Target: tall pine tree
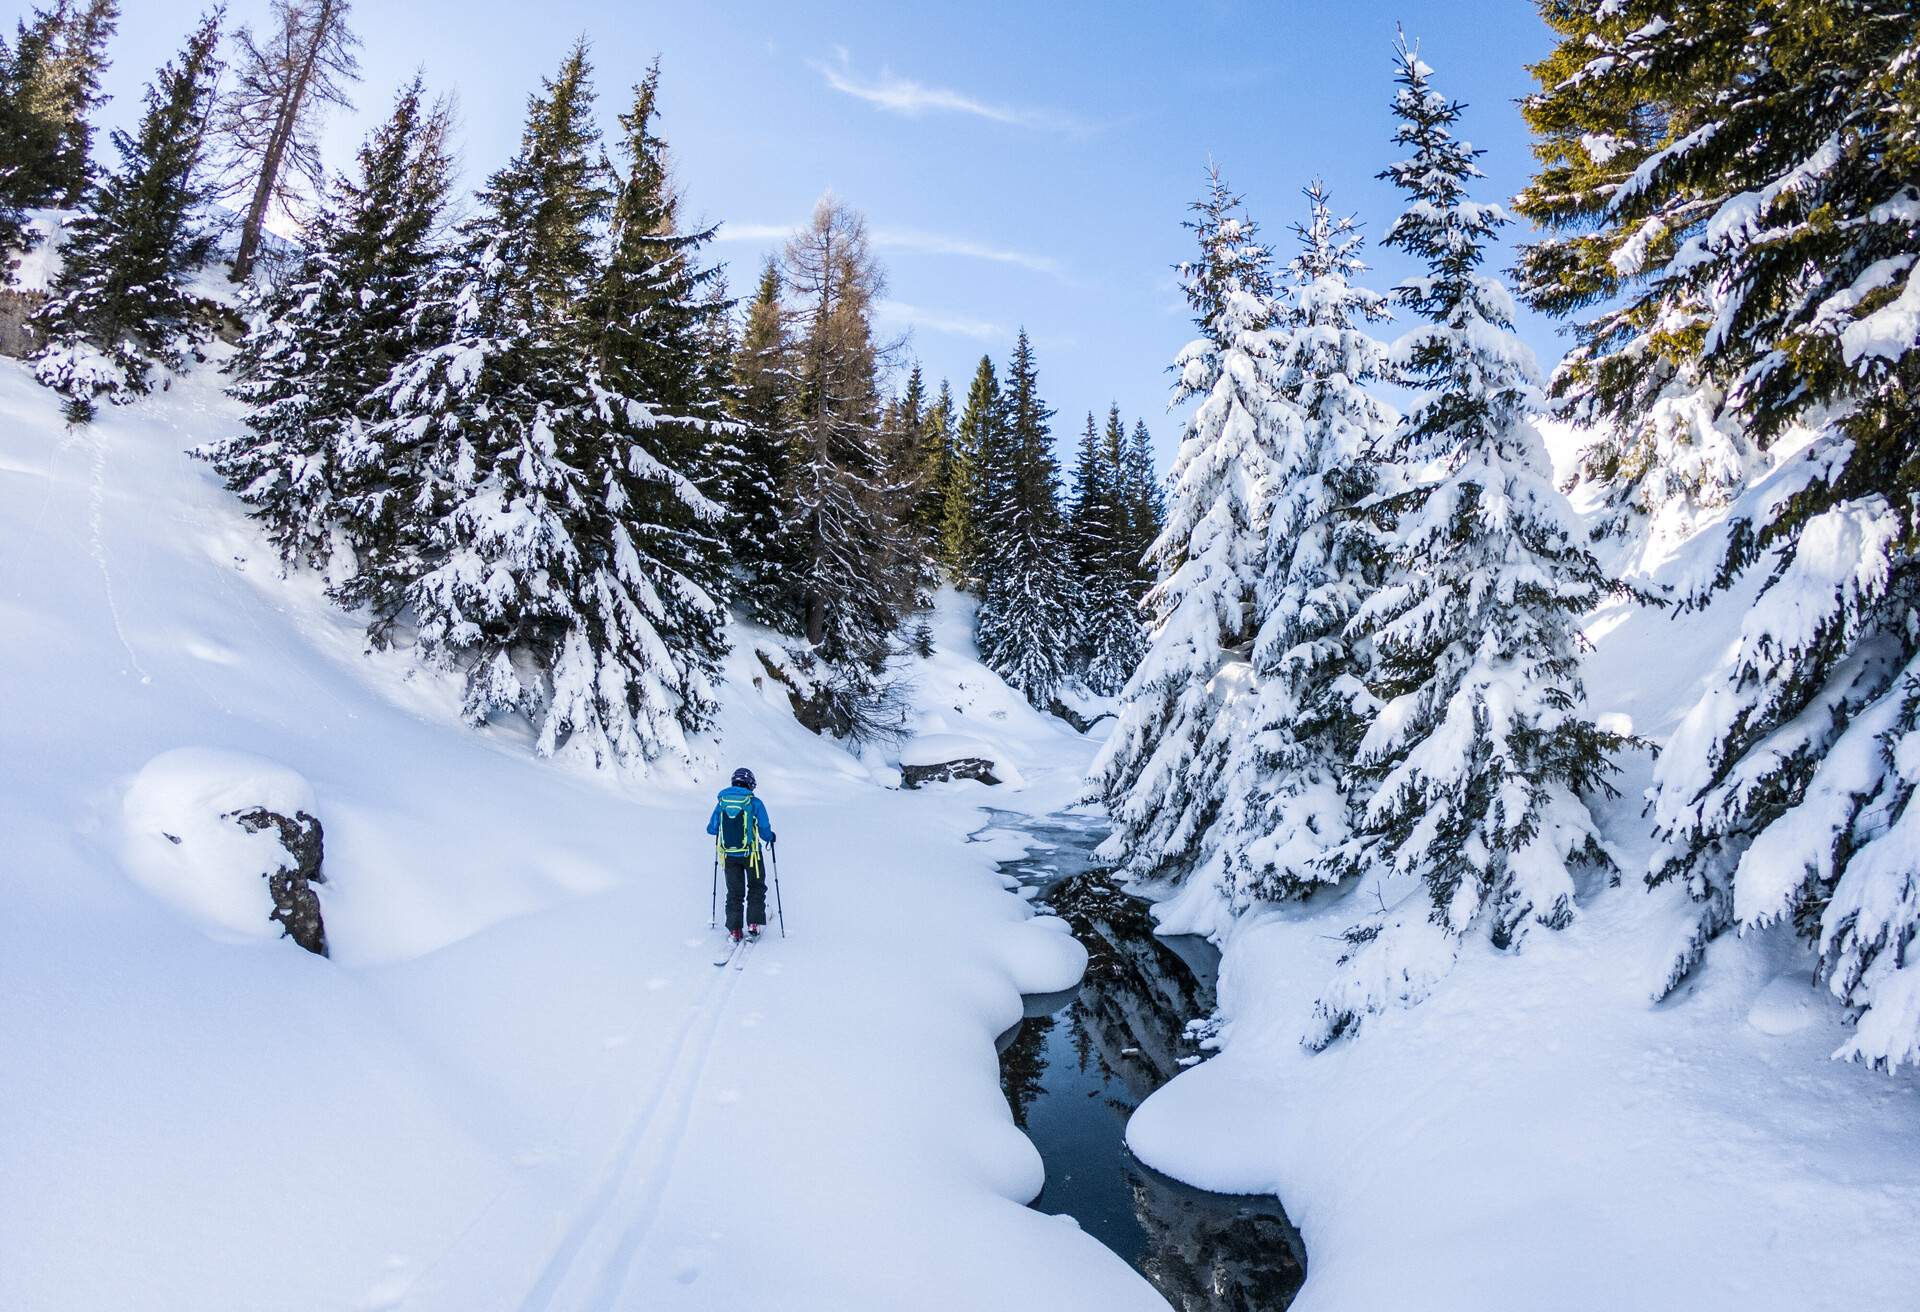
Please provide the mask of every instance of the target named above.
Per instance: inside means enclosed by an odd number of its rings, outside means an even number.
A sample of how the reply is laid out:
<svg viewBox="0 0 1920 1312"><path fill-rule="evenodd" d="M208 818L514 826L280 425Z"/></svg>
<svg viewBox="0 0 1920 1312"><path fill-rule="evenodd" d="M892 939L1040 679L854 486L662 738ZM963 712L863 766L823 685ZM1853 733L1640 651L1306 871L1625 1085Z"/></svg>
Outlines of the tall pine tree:
<svg viewBox="0 0 1920 1312"><path fill-rule="evenodd" d="M1103 438L1090 411L1078 450L1071 497L1070 554L1075 574L1070 589L1077 609L1078 667L1088 690L1103 697L1119 693L1146 650L1145 634L1131 584L1132 572L1127 543L1128 513L1125 480L1125 430L1116 405L1110 410Z"/></svg>
<svg viewBox="0 0 1920 1312"><path fill-rule="evenodd" d="M793 539L783 532L783 498L789 486L791 457L796 438L792 428L796 403L794 361L782 299L782 278L777 260L768 259L747 310L734 361L735 415L745 473L733 484L731 506L737 522L733 555L742 577L741 591L754 618L777 627L791 619L785 580L791 574Z"/></svg>
<svg viewBox="0 0 1920 1312"><path fill-rule="evenodd" d="M888 656L890 638L914 593L914 561L897 517L897 492L882 441L877 352L871 329L872 305L885 285L860 215L828 196L818 204L808 227L788 242L783 276L796 305L794 439L789 464L781 553L792 572L782 580L786 631L800 633L819 656L854 679L858 670L878 671Z"/></svg>
<svg viewBox="0 0 1920 1312"><path fill-rule="evenodd" d="M988 470L1002 464L1005 445L1005 412L996 370L989 356L983 355L974 375L956 429L952 452L947 468L941 532L942 553L960 586L979 589L981 563L981 523L989 497Z"/></svg>
<svg viewBox="0 0 1920 1312"><path fill-rule="evenodd" d="M1498 280L1479 271L1488 245L1510 220L1500 207L1468 199L1476 152L1453 135L1463 108L1431 88L1431 70L1403 40L1397 50L1396 141L1411 153L1384 173L1408 198L1383 242L1426 264L1427 272L1395 287L1396 301L1427 322L1395 343L1394 359L1424 394L1398 426L1394 446L1400 462L1441 472L1395 497L1400 514L1386 583L1362 605L1349 631L1374 643L1371 690L1383 703L1359 745L1355 770L1371 791L1343 860L1352 868L1380 872L1384 913L1349 933L1353 943L1317 1006L1307 1042L1322 1047L1373 1012L1423 999L1449 969L1467 935L1483 931L1496 947L1516 947L1533 924L1559 929L1574 918L1574 867L1610 865L1582 796L1604 784L1618 740L1583 718L1577 622L1609 586L1580 539L1529 415L1540 400L1532 355L1512 333L1512 300Z"/></svg>
<svg viewBox="0 0 1920 1312"><path fill-rule="evenodd" d="M202 18L180 55L160 70L146 92L146 109L134 133L115 132L113 140L121 159L119 168L92 191L85 212L71 222L62 265L47 302L35 316L36 329L46 343L34 357L37 379L65 395L68 418L79 423L91 418L98 395L122 402L150 391L152 366L178 370L205 333L205 324L185 286L188 276L209 254L213 236L200 222L205 186L200 174L201 151L217 79L218 13Z"/></svg>
<svg viewBox="0 0 1920 1312"><path fill-rule="evenodd" d="M619 178L611 212L610 248L586 298L583 314L603 386L647 409L626 425L625 441L643 445L669 469L688 479L712 505L725 507L748 473L719 382L713 335L730 312L718 266L702 267L699 253L714 237L715 227L683 231L665 143L655 128L660 71L657 60L635 88L632 107L619 117L626 174ZM708 706L725 649L725 605L732 587L731 519L713 519L708 507L682 496L676 478L642 478L635 484L628 519L644 553L667 569L659 631L687 682L678 690L684 706Z"/></svg>
<svg viewBox="0 0 1920 1312"><path fill-rule="evenodd" d="M1815 946L1817 976L1861 1018L1840 1055L1887 1067L1920 1061L1920 904L1913 800L1920 687L1920 571L1914 549L1920 477L1911 421L1920 387L1920 128L1912 89L1920 50L1920 13L1895 0L1595 4L1584 1L1547 10L1562 42L1536 70L1543 88L1527 105L1543 168L1522 200L1556 235L1526 252L1529 297L1556 315L1601 307L1582 327L1579 384L1607 414L1627 416L1671 377L1696 377L1725 397L1719 408L1763 449L1792 438L1794 454L1732 505L1695 552L1706 561L1685 583L1684 611L1756 570L1761 584L1733 649L1658 760L1653 811L1662 841L1647 877L1685 890L1695 913L1673 953L1667 988L1679 982L1721 931L1791 921ZM1644 105L1630 132L1618 129L1628 103Z"/></svg>
<svg viewBox="0 0 1920 1312"><path fill-rule="evenodd" d="M1136 878L1192 871L1210 855L1206 843L1220 807L1226 759L1243 730L1251 671L1247 660L1258 623L1255 605L1280 454L1300 422L1296 407L1281 396L1270 358L1275 309L1272 254L1215 167L1209 169L1205 195L1192 206L1199 258L1180 267L1182 285L1201 335L1177 356L1176 402L1197 398L1175 462L1173 502L1165 528L1149 552L1160 579L1147 597L1153 644L1126 687L1116 727L1092 768L1116 828L1102 851Z"/></svg>
<svg viewBox="0 0 1920 1312"><path fill-rule="evenodd" d="M439 282L429 313L447 325L447 339L406 360L381 396L388 415L372 436L391 465L414 471L407 528L395 549L377 560L368 591L377 643L411 626L422 658L463 672L466 716L478 725L507 710L524 714L535 727L537 752L633 765L687 753L685 731L705 726L713 708L700 653L670 646L675 599L696 599L701 591L654 551L645 516L655 485L669 486L700 519L715 518L720 510L642 442L652 411L609 385L594 356L593 327L583 310L599 278L598 235L616 196L593 125L590 69L582 42L530 102L520 152L480 192L478 212L461 227L463 263Z"/></svg>
<svg viewBox="0 0 1920 1312"><path fill-rule="evenodd" d="M1048 425L1052 412L1039 397L1037 367L1029 338L1022 329L1009 364L1004 398L1006 458L1003 474L996 471L980 528L983 596L977 615L977 641L983 660L1036 707L1047 707L1070 668L1069 657L1076 643L1076 620L1066 597L1067 568L1058 495L1058 472Z"/></svg>
<svg viewBox="0 0 1920 1312"><path fill-rule="evenodd" d="M1339 877L1339 866L1326 859L1349 839L1354 782L1347 769L1379 704L1364 684L1371 671L1368 643L1347 633L1349 622L1381 583L1389 524L1373 504L1382 482L1374 461L1393 427L1394 413L1368 391L1389 380L1386 348L1369 334L1367 326L1386 317L1386 298L1351 282L1363 271L1358 230L1350 219L1336 219L1318 181L1306 187L1310 219L1294 228L1302 248L1289 267L1293 307L1273 346L1273 363L1284 392L1299 406L1303 420L1283 454L1256 608L1263 618L1252 651L1258 690L1249 733L1233 754L1214 848L1222 862L1217 877L1236 912L1254 902L1302 894Z"/></svg>

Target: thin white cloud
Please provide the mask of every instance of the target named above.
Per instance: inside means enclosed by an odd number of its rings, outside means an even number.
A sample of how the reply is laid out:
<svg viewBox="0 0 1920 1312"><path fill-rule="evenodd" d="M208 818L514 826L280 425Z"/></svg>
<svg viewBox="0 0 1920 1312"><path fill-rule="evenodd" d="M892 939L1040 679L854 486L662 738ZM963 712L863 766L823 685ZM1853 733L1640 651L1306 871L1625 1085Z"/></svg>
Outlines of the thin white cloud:
<svg viewBox="0 0 1920 1312"><path fill-rule="evenodd" d="M845 47L835 47L836 62L808 61L832 89L864 101L886 111L910 117L940 112L965 114L1001 124L1077 135L1090 131L1090 125L1076 117L1047 109L991 103L954 89L931 86L895 74L883 68L877 76L864 77L851 70L849 55Z"/></svg>
<svg viewBox="0 0 1920 1312"><path fill-rule="evenodd" d="M992 246L963 238L911 229L879 228L872 232L873 242L881 248L976 259L1009 265L1057 277L1062 275L1061 265L1052 258L1013 249Z"/></svg>
<svg viewBox="0 0 1920 1312"><path fill-rule="evenodd" d="M976 340L999 341L1012 336L1005 326L988 321L926 308L888 299L879 301L875 307L876 315L882 321L939 334L971 338Z"/></svg>
<svg viewBox="0 0 1920 1312"><path fill-rule="evenodd" d="M967 238L909 228L879 227L870 232L871 242L879 249L964 258L1003 264L1054 277L1064 277L1060 262L1050 257L980 242ZM716 237L717 241L766 243L784 241L806 225L726 222L722 224Z"/></svg>
<svg viewBox="0 0 1920 1312"><path fill-rule="evenodd" d="M726 221L721 224L714 240L724 242L763 242L784 240L797 231L800 225L794 224L785 225L771 224L740 223Z"/></svg>

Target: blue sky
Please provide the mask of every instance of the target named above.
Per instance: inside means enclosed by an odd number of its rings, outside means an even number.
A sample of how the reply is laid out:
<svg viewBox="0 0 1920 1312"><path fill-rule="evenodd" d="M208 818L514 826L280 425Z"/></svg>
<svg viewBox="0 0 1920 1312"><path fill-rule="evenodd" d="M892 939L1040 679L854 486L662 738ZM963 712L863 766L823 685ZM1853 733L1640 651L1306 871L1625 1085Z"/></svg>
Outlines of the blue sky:
<svg viewBox="0 0 1920 1312"><path fill-rule="evenodd" d="M656 53L663 59L662 120L691 212L726 224L716 255L731 264L736 291L749 291L761 258L828 188L866 213L891 279L882 328L911 334L910 351L960 391L983 350L1003 362L1018 326L1030 330L1061 444L1111 399L1152 426L1164 464L1178 438L1179 416L1166 413L1167 363L1191 335L1170 267L1189 252L1181 222L1211 154L1282 253L1291 253L1302 185L1316 173L1376 237L1395 213L1395 193L1372 176L1390 160L1391 45L1396 21L1417 37L1443 91L1469 103L1465 135L1486 149L1484 199L1511 197L1532 162L1515 100L1530 88L1523 64L1547 52L1550 35L1526 0L1471 4L1206 0L1102 4L953 0L938 4L715 0L674 5L597 0L358 0L355 23L365 43L356 111L329 124L330 158L338 163L416 65L434 88L458 93L463 164L473 183L514 148L527 94L581 31L591 38L606 124ZM130 0L114 50L112 121L136 108L139 86L200 11L185 0ZM1522 330L1546 364L1562 349L1551 325L1529 319ZM1406 268L1390 252L1369 252L1382 291ZM267 0L230 0L231 22L260 21Z"/></svg>

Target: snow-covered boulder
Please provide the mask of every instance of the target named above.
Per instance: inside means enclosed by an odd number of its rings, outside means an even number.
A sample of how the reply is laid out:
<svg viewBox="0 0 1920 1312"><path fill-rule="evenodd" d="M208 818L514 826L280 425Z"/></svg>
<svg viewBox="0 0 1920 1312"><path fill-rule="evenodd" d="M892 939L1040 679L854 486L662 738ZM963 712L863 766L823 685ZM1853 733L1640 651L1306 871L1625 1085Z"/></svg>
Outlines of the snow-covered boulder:
<svg viewBox="0 0 1920 1312"><path fill-rule="evenodd" d="M156 756L136 776L122 801L123 863L133 880L219 938L238 940L287 936L309 951L326 956L326 937L316 885L323 882L324 837L309 783L297 773L272 761L243 753L203 748L180 748Z"/></svg>
<svg viewBox="0 0 1920 1312"><path fill-rule="evenodd" d="M989 785L1008 784L1018 785L1024 782L1005 751L987 740L966 735L942 732L921 733L902 746L899 758L902 786L911 789L926 783L973 780Z"/></svg>

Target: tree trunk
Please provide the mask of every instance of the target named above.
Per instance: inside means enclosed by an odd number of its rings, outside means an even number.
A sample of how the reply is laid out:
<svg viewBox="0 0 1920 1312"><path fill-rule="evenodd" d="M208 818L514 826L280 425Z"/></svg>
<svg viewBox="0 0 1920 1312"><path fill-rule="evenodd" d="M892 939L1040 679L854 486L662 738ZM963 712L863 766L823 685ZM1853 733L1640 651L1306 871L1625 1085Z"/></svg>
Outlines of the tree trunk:
<svg viewBox="0 0 1920 1312"><path fill-rule="evenodd" d="M262 233L290 141L298 126L298 119L320 54L336 18L336 0L321 0L304 54L279 108L243 226L230 277L234 283L245 281L257 259Z"/></svg>

